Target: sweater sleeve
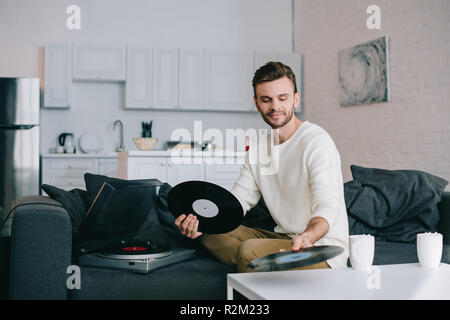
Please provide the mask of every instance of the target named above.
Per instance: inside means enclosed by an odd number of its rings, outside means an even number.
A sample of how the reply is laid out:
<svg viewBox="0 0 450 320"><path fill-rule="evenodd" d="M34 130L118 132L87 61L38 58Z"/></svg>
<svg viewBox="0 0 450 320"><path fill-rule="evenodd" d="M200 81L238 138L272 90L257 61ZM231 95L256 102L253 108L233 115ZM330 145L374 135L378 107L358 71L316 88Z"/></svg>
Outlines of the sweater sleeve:
<svg viewBox="0 0 450 320"><path fill-rule="evenodd" d="M339 214L339 197L342 196L339 191L342 186L339 185L341 180L339 177L342 176L340 156L336 147L332 139L327 134L323 134L316 137L312 142L306 156L306 164L309 172L310 188L312 211L312 218L317 217L323 217L328 223L329 229L333 228Z"/></svg>
<svg viewBox="0 0 450 320"><path fill-rule="evenodd" d="M245 161L241 169L240 175L232 188L231 193L236 196L243 208L245 216L247 211L254 207L257 204L261 197L261 192L255 181L254 176L251 170L249 163L249 157L247 153Z"/></svg>

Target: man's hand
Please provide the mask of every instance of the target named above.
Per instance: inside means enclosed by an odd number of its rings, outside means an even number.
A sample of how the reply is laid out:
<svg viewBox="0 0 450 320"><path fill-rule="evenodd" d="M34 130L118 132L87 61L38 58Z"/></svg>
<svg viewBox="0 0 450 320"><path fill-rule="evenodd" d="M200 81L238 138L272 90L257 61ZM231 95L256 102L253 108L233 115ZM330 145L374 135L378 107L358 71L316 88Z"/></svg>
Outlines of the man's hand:
<svg viewBox="0 0 450 320"><path fill-rule="evenodd" d="M305 248L312 247L313 247L313 245L308 237L304 235L298 235L291 240L291 250L295 252ZM281 249L278 251L282 252L286 251L285 249Z"/></svg>
<svg viewBox="0 0 450 320"><path fill-rule="evenodd" d="M324 218L320 217L316 217L311 219L305 231L301 234L293 238L291 242L291 251L298 251L304 248L312 247L315 242L321 238L328 232L329 228L328 222ZM280 248L280 252L287 251Z"/></svg>
<svg viewBox="0 0 450 320"><path fill-rule="evenodd" d="M196 216L190 213L187 217L184 213L177 218L175 220L175 224L179 230L182 235L184 235L189 238L194 239L195 239L202 235L202 233L197 231L198 229L199 222Z"/></svg>
<svg viewBox="0 0 450 320"><path fill-rule="evenodd" d="M291 242L291 250L294 251L298 251L305 248L312 247L313 247L313 245L307 236L301 235L294 237Z"/></svg>

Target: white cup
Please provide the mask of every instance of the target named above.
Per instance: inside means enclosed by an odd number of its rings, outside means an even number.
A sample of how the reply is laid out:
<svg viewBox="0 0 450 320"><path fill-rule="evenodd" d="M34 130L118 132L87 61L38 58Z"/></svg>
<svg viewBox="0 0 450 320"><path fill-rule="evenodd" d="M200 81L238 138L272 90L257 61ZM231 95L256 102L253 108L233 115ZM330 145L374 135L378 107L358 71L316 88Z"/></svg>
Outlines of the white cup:
<svg viewBox="0 0 450 320"><path fill-rule="evenodd" d="M353 269L358 270L370 271L372 267L374 257L375 243L374 237L370 235L351 235L349 238L350 261Z"/></svg>
<svg viewBox="0 0 450 320"><path fill-rule="evenodd" d="M420 266L426 268L439 268L442 256L443 246L443 238L442 234L438 233L431 233L421 233L417 234L417 253Z"/></svg>
<svg viewBox="0 0 450 320"><path fill-rule="evenodd" d="M63 153L64 153L64 147L62 146L57 146L56 149L56 153L60 153L58 154Z"/></svg>

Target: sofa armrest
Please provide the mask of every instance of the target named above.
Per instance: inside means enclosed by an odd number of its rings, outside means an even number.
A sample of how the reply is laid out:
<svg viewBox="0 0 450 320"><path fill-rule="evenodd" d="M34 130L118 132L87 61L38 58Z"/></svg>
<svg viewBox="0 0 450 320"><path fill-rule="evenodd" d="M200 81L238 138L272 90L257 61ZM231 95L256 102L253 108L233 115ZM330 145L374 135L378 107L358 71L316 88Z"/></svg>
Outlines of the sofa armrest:
<svg viewBox="0 0 450 320"><path fill-rule="evenodd" d="M71 262L72 231L70 218L66 210L57 202L42 196L31 196L21 198L17 201L13 214L11 233L10 262L10 299L68 299L68 293L66 282L68 276L66 271Z"/></svg>
<svg viewBox="0 0 450 320"><path fill-rule="evenodd" d="M443 192L441 197L441 201L438 205L438 209L440 214L440 218L437 227L438 232L442 233L443 235L443 240L444 244L450 245L450 192Z"/></svg>

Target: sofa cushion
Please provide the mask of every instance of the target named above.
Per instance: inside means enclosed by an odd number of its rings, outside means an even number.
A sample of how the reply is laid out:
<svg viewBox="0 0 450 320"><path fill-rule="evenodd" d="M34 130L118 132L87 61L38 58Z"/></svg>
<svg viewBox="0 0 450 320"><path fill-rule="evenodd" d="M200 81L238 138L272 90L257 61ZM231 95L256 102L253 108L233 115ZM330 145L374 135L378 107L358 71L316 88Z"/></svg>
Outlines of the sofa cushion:
<svg viewBox="0 0 450 320"><path fill-rule="evenodd" d="M380 240L398 242L415 242L416 234L422 232L435 232L439 218L439 213L437 205L441 200L441 195L448 182L441 178L418 170L389 170L370 168L363 168L352 164L351 169L354 180L344 184L346 205L349 218L350 234L370 233Z"/></svg>
<svg viewBox="0 0 450 320"><path fill-rule="evenodd" d="M52 199L58 201L66 209L69 214L72 224L72 234L76 234L82 221L84 220L84 217L88 209L89 205L87 194L86 190L75 189L68 191L49 185L43 183L42 188Z"/></svg>

